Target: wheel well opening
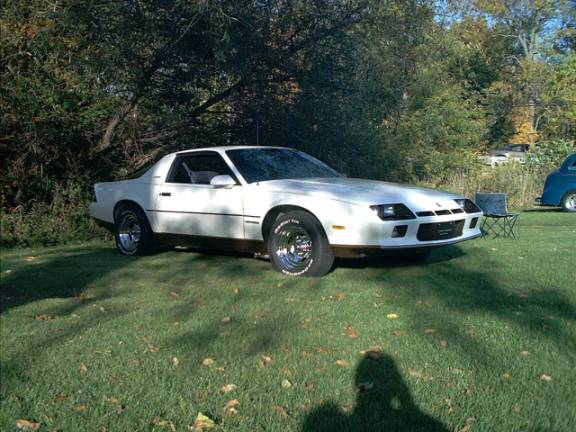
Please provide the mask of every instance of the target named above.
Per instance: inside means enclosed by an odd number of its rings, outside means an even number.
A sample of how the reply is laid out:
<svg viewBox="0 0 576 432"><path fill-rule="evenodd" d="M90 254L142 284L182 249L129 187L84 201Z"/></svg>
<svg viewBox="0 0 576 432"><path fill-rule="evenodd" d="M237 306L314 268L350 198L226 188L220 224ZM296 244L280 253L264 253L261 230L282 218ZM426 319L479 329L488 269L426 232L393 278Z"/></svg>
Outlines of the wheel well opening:
<svg viewBox="0 0 576 432"><path fill-rule="evenodd" d="M114 207L113 213L114 219L115 222L119 211L123 208L133 206L133 207L137 207L139 209L145 214L145 213L141 206L137 203L133 201L129 200L120 200Z"/></svg>
<svg viewBox="0 0 576 432"><path fill-rule="evenodd" d="M298 206L292 205L280 205L269 210L267 214L266 214L262 223L262 234L265 241L267 240L272 226L275 220L282 214L287 213L291 211L303 211L308 213L314 216L311 212L304 208Z"/></svg>

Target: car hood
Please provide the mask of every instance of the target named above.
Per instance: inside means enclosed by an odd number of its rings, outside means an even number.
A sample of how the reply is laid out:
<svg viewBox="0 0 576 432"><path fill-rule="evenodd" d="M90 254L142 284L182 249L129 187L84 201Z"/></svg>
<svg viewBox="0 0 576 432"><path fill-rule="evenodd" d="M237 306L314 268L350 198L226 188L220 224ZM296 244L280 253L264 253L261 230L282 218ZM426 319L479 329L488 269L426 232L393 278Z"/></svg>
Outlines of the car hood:
<svg viewBox="0 0 576 432"><path fill-rule="evenodd" d="M311 195L363 205L389 204L404 203L414 211L420 211L458 208L453 199L463 198L462 196L436 190L395 183L360 179L344 178L313 178L311 179L298 179L276 180L260 182L260 186L271 192L280 193L288 193L304 195Z"/></svg>

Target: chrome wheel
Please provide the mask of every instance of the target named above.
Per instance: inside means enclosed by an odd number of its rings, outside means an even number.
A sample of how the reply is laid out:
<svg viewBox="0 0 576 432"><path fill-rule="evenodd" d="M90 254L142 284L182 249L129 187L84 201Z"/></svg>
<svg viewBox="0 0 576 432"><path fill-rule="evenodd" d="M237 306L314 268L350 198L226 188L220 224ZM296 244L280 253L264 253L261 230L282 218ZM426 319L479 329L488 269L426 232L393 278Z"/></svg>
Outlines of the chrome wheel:
<svg viewBox="0 0 576 432"><path fill-rule="evenodd" d="M310 235L302 226L291 223L283 226L277 234L277 244L275 252L282 267L286 270L292 273L304 270L309 263L312 252L313 245Z"/></svg>
<svg viewBox="0 0 576 432"><path fill-rule="evenodd" d="M572 193L565 198L565 203L564 205L566 210L575 211L576 211L576 192L574 193Z"/></svg>
<svg viewBox="0 0 576 432"><path fill-rule="evenodd" d="M118 232L118 239L119 245L123 252L127 254L133 254L137 251L142 235L142 230L137 215L131 212L123 213Z"/></svg>

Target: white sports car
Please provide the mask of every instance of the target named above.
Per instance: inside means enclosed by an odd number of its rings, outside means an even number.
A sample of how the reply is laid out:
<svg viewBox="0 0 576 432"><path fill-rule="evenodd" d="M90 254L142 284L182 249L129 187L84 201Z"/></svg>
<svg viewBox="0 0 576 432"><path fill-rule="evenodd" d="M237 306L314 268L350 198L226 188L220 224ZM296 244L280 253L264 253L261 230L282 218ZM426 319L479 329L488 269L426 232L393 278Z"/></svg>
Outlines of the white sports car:
<svg viewBox="0 0 576 432"><path fill-rule="evenodd" d="M114 228L117 248L124 255L146 254L159 244L186 245L202 248L231 249L268 255L275 268L288 275L321 276L331 269L335 257L351 257L392 250L400 253L408 251L417 259L424 259L432 249L480 236L481 210L471 201L462 196L433 190L385 182L346 178L320 161L300 151L279 147L235 146L182 151L165 156L138 179L95 184L96 201L90 205L90 215Z"/></svg>

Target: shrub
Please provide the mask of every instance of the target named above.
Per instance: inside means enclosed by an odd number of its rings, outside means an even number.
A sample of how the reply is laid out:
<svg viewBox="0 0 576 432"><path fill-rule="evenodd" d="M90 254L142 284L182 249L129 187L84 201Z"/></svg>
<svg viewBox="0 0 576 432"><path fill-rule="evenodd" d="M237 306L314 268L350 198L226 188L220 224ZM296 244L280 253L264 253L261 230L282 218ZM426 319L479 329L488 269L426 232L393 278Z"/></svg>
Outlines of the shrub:
<svg viewBox="0 0 576 432"><path fill-rule="evenodd" d="M558 168L562 162L567 156L575 151L574 142L558 140L537 144L530 153L528 161L524 164L513 162L493 168L485 165L475 157L463 157L459 166L448 173L425 179L424 184L430 186L462 194L474 199L475 192L494 192L507 193L511 208L521 209L532 207L535 198L541 195L546 177L552 171Z"/></svg>
<svg viewBox="0 0 576 432"><path fill-rule="evenodd" d="M62 191L54 193L54 197L51 203L33 202L26 207L22 206L11 209L3 209L1 216L1 232L0 247L5 248L19 246L23 247L36 246L46 246L109 237L107 231L99 227L88 215L88 208L89 198L82 192L82 188L78 185L72 185Z"/></svg>

